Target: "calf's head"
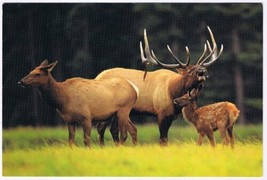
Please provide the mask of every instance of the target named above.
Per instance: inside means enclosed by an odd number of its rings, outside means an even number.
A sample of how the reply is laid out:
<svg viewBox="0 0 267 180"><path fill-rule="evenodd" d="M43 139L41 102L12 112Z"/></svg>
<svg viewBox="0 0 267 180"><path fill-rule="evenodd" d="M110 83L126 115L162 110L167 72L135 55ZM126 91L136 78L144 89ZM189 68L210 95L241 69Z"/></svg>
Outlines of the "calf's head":
<svg viewBox="0 0 267 180"><path fill-rule="evenodd" d="M197 98L201 92L201 91L203 87L203 83L200 83L198 87L193 89L182 96L174 99L174 104L175 104L182 107L185 106L186 106L191 103L191 102L196 101Z"/></svg>

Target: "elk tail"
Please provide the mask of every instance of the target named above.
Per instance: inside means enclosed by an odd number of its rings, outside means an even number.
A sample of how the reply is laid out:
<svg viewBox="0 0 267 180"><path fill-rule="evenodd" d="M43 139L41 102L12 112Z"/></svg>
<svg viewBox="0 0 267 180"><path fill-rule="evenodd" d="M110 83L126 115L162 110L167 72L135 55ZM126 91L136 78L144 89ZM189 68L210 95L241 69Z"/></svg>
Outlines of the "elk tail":
<svg viewBox="0 0 267 180"><path fill-rule="evenodd" d="M234 124L238 117L240 112L238 108L237 109L236 105L228 102L227 105L229 113L229 117L231 125L232 124Z"/></svg>

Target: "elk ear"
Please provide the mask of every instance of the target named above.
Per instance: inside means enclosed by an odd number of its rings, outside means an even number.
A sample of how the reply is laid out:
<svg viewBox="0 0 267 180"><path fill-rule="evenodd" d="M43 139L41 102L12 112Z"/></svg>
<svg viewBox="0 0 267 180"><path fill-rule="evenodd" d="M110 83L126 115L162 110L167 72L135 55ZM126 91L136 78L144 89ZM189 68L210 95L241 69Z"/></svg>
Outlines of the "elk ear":
<svg viewBox="0 0 267 180"><path fill-rule="evenodd" d="M47 71L50 72L51 72L58 62L59 61L56 61L46 66Z"/></svg>
<svg viewBox="0 0 267 180"><path fill-rule="evenodd" d="M48 64L44 65L46 66L42 65L41 69L47 71L47 72L51 72L56 65L58 61L56 61L48 65ZM46 61L48 62L47 59ZM44 63L44 62L43 61L43 63ZM40 64L40 66L41 66L41 65Z"/></svg>
<svg viewBox="0 0 267 180"><path fill-rule="evenodd" d="M48 65L48 60L46 59L38 66L45 67Z"/></svg>

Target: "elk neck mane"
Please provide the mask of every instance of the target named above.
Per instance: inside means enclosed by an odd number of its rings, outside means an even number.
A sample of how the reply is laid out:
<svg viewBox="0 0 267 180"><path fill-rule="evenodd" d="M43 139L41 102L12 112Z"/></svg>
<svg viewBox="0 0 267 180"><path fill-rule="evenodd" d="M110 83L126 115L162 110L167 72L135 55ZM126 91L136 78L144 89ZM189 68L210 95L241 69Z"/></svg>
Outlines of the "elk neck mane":
<svg viewBox="0 0 267 180"><path fill-rule="evenodd" d="M186 84L186 77L179 74L176 74L171 80L170 78L169 85L169 92L172 99L178 98L179 97L186 93L187 90L185 86Z"/></svg>

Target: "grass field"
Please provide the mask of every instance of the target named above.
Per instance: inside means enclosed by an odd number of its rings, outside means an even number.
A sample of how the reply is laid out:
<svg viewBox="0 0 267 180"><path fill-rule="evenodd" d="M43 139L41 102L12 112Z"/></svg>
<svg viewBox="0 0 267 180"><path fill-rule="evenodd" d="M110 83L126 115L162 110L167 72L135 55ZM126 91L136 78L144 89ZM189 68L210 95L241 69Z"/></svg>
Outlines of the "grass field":
<svg viewBox="0 0 267 180"><path fill-rule="evenodd" d="M138 138L139 144L133 148L130 137L129 137L125 146L116 147L113 143L109 132L107 130L105 138L107 145L103 148L99 147L97 138L96 129L92 131L92 149L84 148L82 134L82 130L79 128L76 134L76 139L77 147L70 149L67 142L68 136L67 127L51 128L18 128L3 130L3 175L6 176L107 176L126 176L137 177L144 176L155 177L162 176L166 177L203 176L210 176L259 177L263 175L263 158L262 135L262 125L236 126L235 128L236 144L233 150L229 147L222 147L219 132L216 132L217 148L211 148L206 138L204 145L200 147L194 145L198 135L192 126L185 126L173 125L170 130L169 135L169 147L160 147L158 144L159 135L157 125L153 124L138 126Z"/></svg>

